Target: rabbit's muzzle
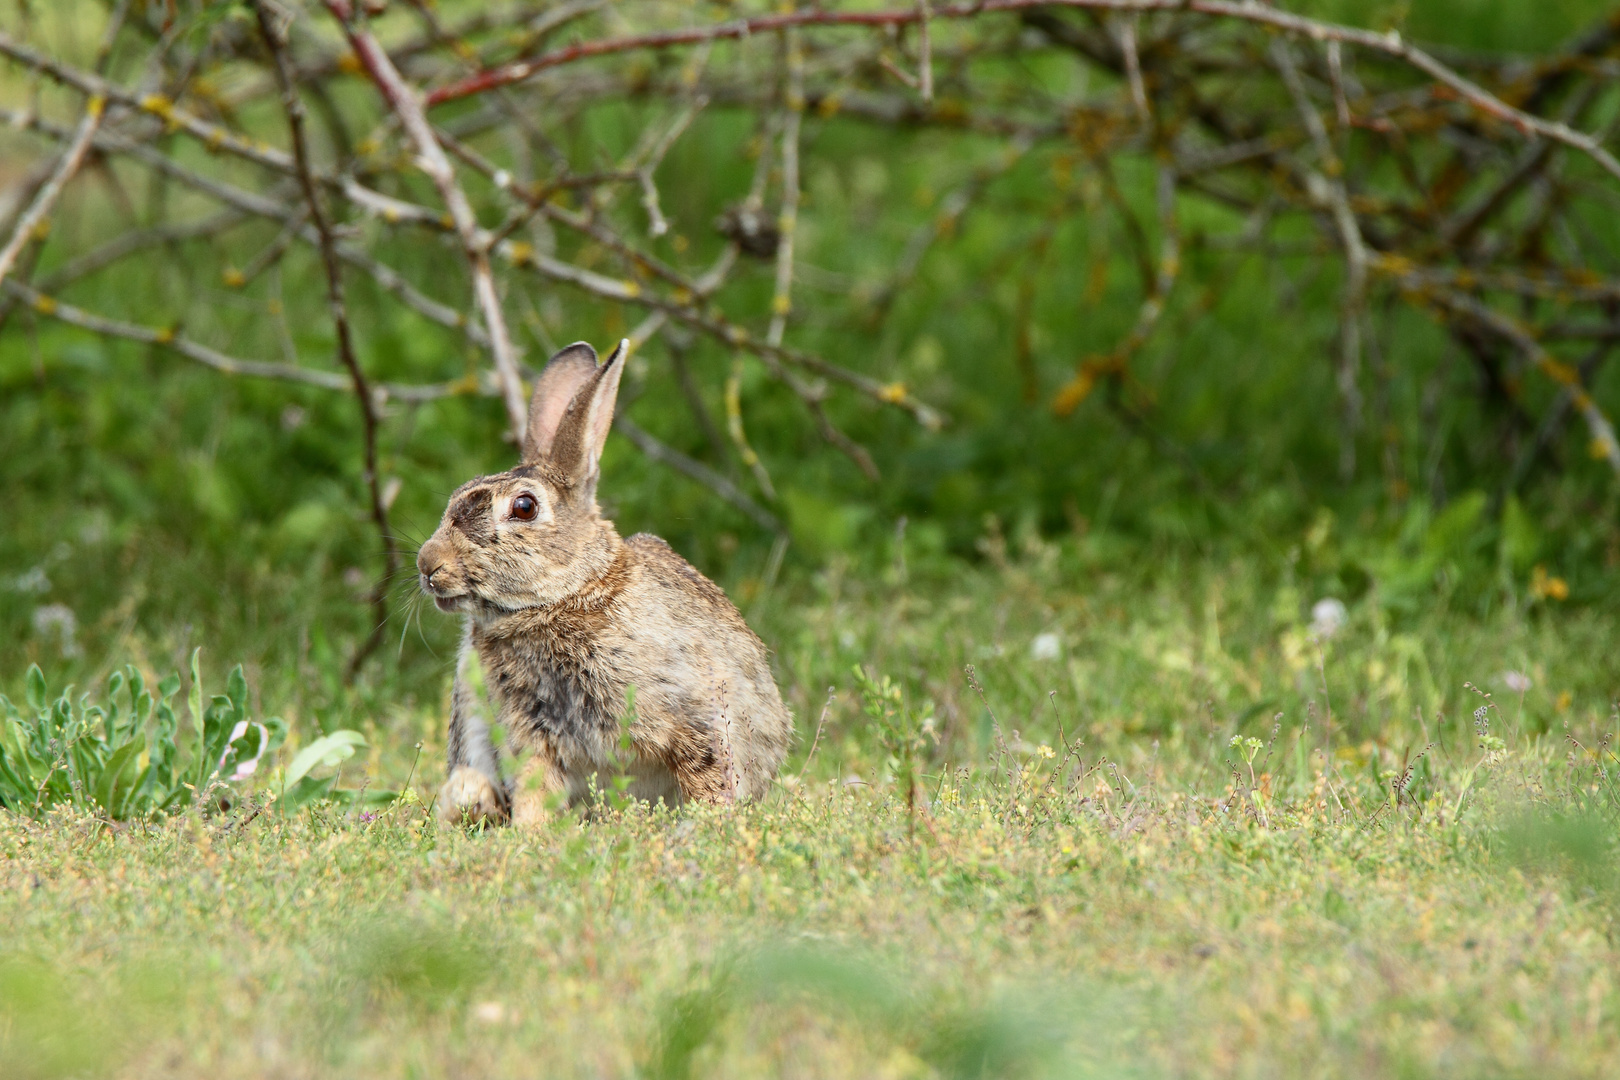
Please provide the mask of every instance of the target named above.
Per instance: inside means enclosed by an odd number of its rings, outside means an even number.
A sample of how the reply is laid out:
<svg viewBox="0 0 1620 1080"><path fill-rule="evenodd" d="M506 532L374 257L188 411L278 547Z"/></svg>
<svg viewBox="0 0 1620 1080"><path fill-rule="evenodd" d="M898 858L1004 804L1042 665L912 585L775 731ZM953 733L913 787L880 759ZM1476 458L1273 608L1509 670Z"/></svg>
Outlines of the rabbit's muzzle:
<svg viewBox="0 0 1620 1080"><path fill-rule="evenodd" d="M459 586L459 574L431 540L420 550L417 561L421 589L433 597L436 607L445 612L455 611L466 594Z"/></svg>

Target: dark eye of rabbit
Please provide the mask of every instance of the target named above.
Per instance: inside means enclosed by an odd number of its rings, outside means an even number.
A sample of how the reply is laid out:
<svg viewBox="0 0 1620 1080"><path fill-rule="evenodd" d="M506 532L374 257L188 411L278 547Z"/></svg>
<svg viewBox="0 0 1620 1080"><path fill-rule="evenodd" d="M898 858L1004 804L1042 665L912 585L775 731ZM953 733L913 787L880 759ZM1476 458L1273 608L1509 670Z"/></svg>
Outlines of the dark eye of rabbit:
<svg viewBox="0 0 1620 1080"><path fill-rule="evenodd" d="M518 520L529 521L535 518L537 511L537 502L531 495L521 494L513 500L511 508L511 517Z"/></svg>

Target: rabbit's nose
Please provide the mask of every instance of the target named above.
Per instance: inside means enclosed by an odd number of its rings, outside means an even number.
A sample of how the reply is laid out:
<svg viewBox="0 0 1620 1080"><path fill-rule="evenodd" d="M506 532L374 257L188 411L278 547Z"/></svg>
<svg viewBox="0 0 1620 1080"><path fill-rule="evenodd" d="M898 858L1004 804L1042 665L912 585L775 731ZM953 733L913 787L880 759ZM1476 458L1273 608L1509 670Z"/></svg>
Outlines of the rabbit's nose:
<svg viewBox="0 0 1620 1080"><path fill-rule="evenodd" d="M433 587L435 575L444 569L443 561L435 561L431 562L418 558L418 568L423 580L429 587Z"/></svg>

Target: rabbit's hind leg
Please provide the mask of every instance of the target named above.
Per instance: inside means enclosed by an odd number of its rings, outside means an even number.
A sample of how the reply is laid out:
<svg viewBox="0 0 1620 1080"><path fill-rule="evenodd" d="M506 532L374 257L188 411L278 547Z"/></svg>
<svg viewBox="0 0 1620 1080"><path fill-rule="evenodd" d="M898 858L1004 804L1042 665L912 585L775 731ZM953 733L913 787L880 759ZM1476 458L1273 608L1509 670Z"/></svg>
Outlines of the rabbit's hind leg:
<svg viewBox="0 0 1620 1080"><path fill-rule="evenodd" d="M539 746L521 767L514 786L512 816L514 826L521 829L531 829L543 826L552 818L554 812L570 802L570 787L554 751L548 746Z"/></svg>
<svg viewBox="0 0 1620 1080"><path fill-rule="evenodd" d="M712 736L698 728L678 728L668 735L659 755L673 777L682 798L715 804L736 802L738 795L738 778L728 739Z"/></svg>

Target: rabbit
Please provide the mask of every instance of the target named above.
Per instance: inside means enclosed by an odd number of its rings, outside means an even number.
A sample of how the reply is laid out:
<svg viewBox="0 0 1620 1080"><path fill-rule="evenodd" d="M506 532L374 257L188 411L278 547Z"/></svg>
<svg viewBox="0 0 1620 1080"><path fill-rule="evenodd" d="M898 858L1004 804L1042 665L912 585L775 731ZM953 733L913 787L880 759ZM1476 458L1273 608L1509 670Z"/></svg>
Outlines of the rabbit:
<svg viewBox="0 0 1620 1080"><path fill-rule="evenodd" d="M466 616L449 720L448 775L436 805L444 821L534 826L562 804L581 806L618 776L630 777L629 793L648 802L728 802L758 798L767 790L787 751L794 726L772 675L767 649L721 590L657 537L643 533L622 540L595 500L601 453L611 424L629 342L623 340L604 364L587 342L570 344L551 359L535 385L518 468L469 481L452 494L439 526L417 554L420 585L441 610ZM509 751L529 753L511 787L503 785L489 723L480 716L467 671L475 652ZM633 721L622 730L633 688Z"/></svg>

